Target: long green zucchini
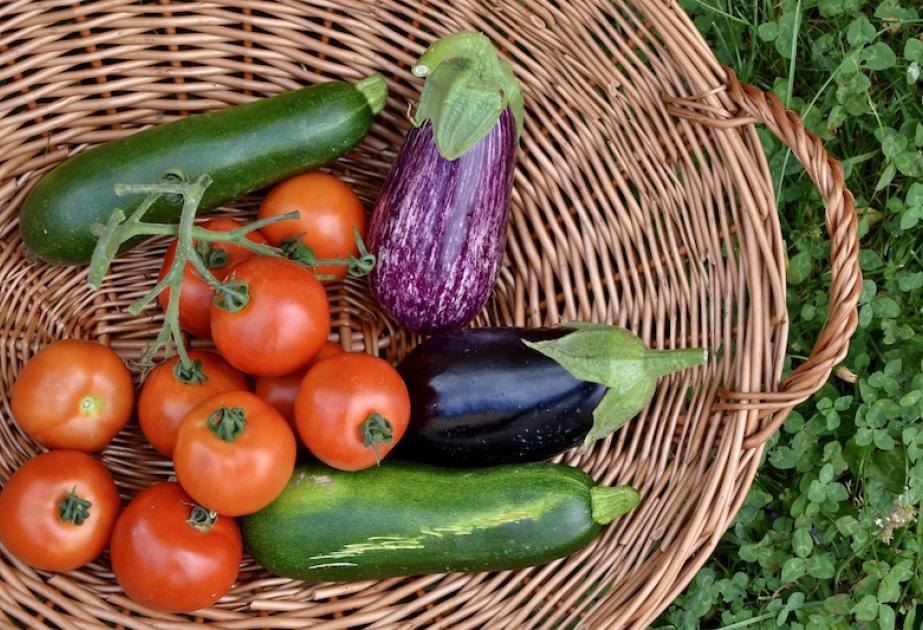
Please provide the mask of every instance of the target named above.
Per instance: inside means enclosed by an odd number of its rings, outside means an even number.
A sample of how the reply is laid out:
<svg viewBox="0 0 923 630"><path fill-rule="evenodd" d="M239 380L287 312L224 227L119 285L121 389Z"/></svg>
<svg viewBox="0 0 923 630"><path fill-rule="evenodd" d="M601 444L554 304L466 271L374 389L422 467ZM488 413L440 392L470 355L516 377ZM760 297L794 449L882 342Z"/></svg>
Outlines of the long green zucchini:
<svg viewBox="0 0 923 630"><path fill-rule="evenodd" d="M253 557L268 570L281 576L322 581L347 581L455 571L503 570L545 563L578 550L590 542L608 522L632 509L638 502L638 492L628 487L599 487L580 469L548 463L533 463L481 469L448 469L388 460L379 467L356 472L344 472L317 465L298 467L288 485L271 505L240 520L245 541Z"/></svg>
<svg viewBox="0 0 923 630"><path fill-rule="evenodd" d="M91 149L65 161L41 179L28 194L20 213L20 230L26 246L46 261L59 264L80 264L89 262L97 239L92 230L94 224L105 224L115 206L129 213L141 202L143 195L116 196L116 184L152 184L169 172L179 170L191 179L205 172L214 180L203 197L202 208L211 209L300 172L317 167L340 156L355 146L369 132L374 115L382 109L388 91L382 76L375 74L354 85L341 82L323 83L206 114L192 116L153 127ZM152 207L145 220L166 222L178 220L182 199L163 199Z"/></svg>

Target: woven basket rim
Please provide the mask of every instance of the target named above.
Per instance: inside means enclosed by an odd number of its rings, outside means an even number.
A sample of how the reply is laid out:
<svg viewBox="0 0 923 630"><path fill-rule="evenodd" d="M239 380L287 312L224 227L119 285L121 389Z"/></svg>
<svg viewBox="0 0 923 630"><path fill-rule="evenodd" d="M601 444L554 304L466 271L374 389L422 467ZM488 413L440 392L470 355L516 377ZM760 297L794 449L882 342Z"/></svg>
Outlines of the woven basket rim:
<svg viewBox="0 0 923 630"><path fill-rule="evenodd" d="M319 628L500 627L646 627L695 576L742 505L766 443L793 408L817 391L844 357L857 323L857 304L862 285L858 261L857 214L840 165L776 96L739 81L732 70L721 66L678 3L629 0L507 3L499 7L484 1L249 0L134 3L129 0L92 0L87 3L11 1L0 10L0 286L0 480L40 449L17 429L9 408L9 388L27 358L55 337L89 337L108 343L128 358L136 355L150 337L157 311L132 320L123 314L130 297L151 284L165 246L159 240L122 256L99 294L85 289L86 270L45 266L26 254L17 230L17 210L33 184L67 156L140 128L335 77L353 81L376 70L385 71L391 88L388 106L361 147L329 168L351 183L369 206L407 126L406 107L420 92L408 68L433 37L459 28L479 29L495 40L517 70L530 112L517 169L507 258L493 299L474 324L538 325L570 319L604 320L634 328L654 347L676 347L705 341L721 350L706 368L664 379L648 411L588 453L569 452L554 460L580 466L602 483L637 483L643 504L582 551L547 565L515 572L423 576L354 584L307 584L270 576L246 559L238 585L216 606L192 617L156 614L126 598L115 585L105 556L81 570L59 575L35 572L0 549L0 593L6 618L33 627L89 628L109 623L134 628L194 628L199 621L226 628L296 627L315 622ZM784 247L770 176L755 125L762 125L791 149L821 193L830 241L830 305L826 323L808 359L782 379L787 333ZM332 337L345 347L398 358L418 341L385 317L358 280L331 285ZM130 431L102 453L126 500L140 488L169 474L169 463L143 448L137 431ZM224 210L233 215L253 215L255 197Z"/></svg>

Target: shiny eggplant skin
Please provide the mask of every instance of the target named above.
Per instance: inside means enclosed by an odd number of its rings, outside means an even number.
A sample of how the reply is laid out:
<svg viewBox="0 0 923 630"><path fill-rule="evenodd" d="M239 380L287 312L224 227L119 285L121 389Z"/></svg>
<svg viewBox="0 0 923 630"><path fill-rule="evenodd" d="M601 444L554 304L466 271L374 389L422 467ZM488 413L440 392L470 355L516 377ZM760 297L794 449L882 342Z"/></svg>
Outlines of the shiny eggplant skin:
<svg viewBox="0 0 923 630"><path fill-rule="evenodd" d="M605 386L576 379L558 363L523 344L524 339L532 342L558 338L572 331L568 329L480 328L436 334L417 346L401 363L398 368L409 389L412 405L410 425L393 456L442 466L473 467L542 460L580 444L593 425L593 411L606 391Z"/></svg>

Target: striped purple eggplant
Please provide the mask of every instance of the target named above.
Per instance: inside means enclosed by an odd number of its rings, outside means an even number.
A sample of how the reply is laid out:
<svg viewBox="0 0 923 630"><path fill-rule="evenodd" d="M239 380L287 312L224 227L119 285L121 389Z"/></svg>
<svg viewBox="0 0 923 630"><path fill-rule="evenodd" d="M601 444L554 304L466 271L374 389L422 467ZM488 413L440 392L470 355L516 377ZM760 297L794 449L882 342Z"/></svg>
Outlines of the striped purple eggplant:
<svg viewBox="0 0 923 630"><path fill-rule="evenodd" d="M405 327L418 332L431 332L459 328L474 318L488 300L498 274L504 251L516 145L515 125L508 109L489 133L457 160L449 161L439 155L430 121L410 131L387 178L374 212L369 231L370 246L378 259L370 279L373 293L388 313Z"/></svg>
<svg viewBox="0 0 923 630"><path fill-rule="evenodd" d="M427 77L417 115L384 184L372 216L368 235L369 247L378 260L370 276L371 290L382 306L396 321L416 332L435 332L459 328L471 321L489 300L504 254L517 143L522 117L522 98L508 63L500 59L487 38L477 33L459 33L437 41L421 58L413 73Z"/></svg>

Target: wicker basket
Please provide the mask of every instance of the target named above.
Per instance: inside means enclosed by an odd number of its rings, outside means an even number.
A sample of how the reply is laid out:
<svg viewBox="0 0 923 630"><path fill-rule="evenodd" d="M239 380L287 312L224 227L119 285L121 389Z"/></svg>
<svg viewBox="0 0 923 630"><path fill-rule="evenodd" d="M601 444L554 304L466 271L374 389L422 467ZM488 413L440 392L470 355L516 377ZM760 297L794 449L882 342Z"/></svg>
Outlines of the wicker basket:
<svg viewBox="0 0 923 630"><path fill-rule="evenodd" d="M5 0L0 9L0 479L38 451L11 419L9 393L18 371L32 354L55 338L96 338L128 357L137 357L160 322L156 307L134 319L123 308L152 286L165 246L155 242L119 258L101 292L86 288L86 268L49 267L29 259L17 232L17 212L22 199L39 177L70 154L157 123L331 78L354 80L378 69L392 87L388 107L363 145L331 168L354 184L369 207L408 126L406 112L421 88L408 69L433 38L464 28L488 33L513 63L526 93L527 119L516 176L507 257L493 298L476 324L537 325L576 319L614 322L634 329L655 347L708 346L714 358L707 366L662 380L650 409L588 453L568 452L559 460L583 467L601 482L631 483L642 491L642 504L581 552L543 567L493 574L454 574L335 585L274 578L247 559L233 591L216 606L191 617L153 613L125 598L113 581L106 554L88 567L62 575L41 574L0 553L0 623L83 629L115 624L133 628L180 628L202 621L224 628L498 628L643 627L665 608L701 567L742 503L760 461L763 444L795 405L817 391L845 352L855 324L860 282L855 211L839 165L777 99L739 81L717 62L685 14L670 0L478 0L143 2L118 0ZM831 243L830 313L811 357L781 381L787 336L785 253L770 176L754 123L763 123L792 149L822 193ZM345 347L398 359L416 340L387 320L358 280L330 286L334 337ZM130 425L102 455L126 498L173 471ZM224 211L252 214L254 198Z"/></svg>

